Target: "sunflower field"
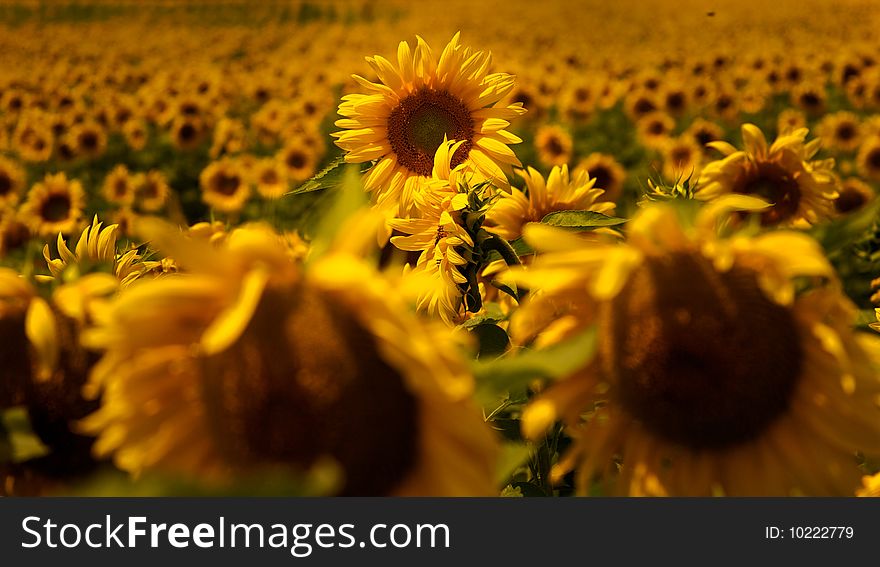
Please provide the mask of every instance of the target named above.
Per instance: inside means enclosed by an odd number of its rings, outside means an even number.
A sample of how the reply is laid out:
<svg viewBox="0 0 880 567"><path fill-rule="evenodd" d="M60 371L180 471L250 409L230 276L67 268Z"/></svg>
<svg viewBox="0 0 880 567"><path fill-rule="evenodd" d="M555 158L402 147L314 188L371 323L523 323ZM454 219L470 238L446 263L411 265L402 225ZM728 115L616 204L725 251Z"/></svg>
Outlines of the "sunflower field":
<svg viewBox="0 0 880 567"><path fill-rule="evenodd" d="M880 7L875 0L637 0L599 1L336 0L332 1L0 0L0 495L833 496L880 496L880 271Z"/></svg>

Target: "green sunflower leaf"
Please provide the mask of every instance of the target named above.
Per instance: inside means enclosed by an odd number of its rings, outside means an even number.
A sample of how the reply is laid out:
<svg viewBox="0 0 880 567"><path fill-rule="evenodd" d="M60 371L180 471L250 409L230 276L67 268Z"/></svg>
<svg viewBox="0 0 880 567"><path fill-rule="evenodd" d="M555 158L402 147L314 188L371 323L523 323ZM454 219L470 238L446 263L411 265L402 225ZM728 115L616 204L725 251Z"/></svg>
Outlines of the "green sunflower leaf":
<svg viewBox="0 0 880 567"><path fill-rule="evenodd" d="M818 225L809 232L822 246L826 253L830 254L838 251L853 243L855 239L864 234L874 224L880 213L880 200L876 199L861 210L853 214L840 219Z"/></svg>
<svg viewBox="0 0 880 567"><path fill-rule="evenodd" d="M593 211L558 211L550 213L543 218L541 222L548 225L575 230L583 231L603 227L611 227L620 225L626 223L627 219L612 217Z"/></svg>
<svg viewBox="0 0 880 567"><path fill-rule="evenodd" d="M473 371L477 383L478 395L483 401L495 400L507 393L525 390L532 381L542 379L553 380L565 377L582 367L592 360L596 350L596 330L592 327L582 333L560 344L541 350L520 350L519 353L509 352L507 356L488 361L478 361L473 364Z"/></svg>
<svg viewBox="0 0 880 567"><path fill-rule="evenodd" d="M32 430L26 408L19 406L5 410L0 413L0 462L8 462L17 463L48 454L49 450Z"/></svg>
<svg viewBox="0 0 880 567"><path fill-rule="evenodd" d="M479 344L479 348L477 357L480 359L497 357L502 355L507 349L510 343L508 335L502 328L495 324L491 323L485 323L474 326L469 329L471 333L476 336Z"/></svg>

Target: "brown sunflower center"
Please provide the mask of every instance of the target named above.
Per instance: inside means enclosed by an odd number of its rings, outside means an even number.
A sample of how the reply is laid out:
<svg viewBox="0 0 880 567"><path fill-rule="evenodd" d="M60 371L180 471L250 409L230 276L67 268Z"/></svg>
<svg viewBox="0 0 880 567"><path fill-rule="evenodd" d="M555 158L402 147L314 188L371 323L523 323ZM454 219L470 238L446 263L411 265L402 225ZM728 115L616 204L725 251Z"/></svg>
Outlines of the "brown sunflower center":
<svg viewBox="0 0 880 567"><path fill-rule="evenodd" d="M0 171L0 196L4 196L10 193L13 189L13 183L11 178L9 174L4 171Z"/></svg>
<svg viewBox="0 0 880 567"><path fill-rule="evenodd" d="M266 169L262 171L260 179L263 184L270 185L276 184L279 180L278 175L274 169Z"/></svg>
<svg viewBox="0 0 880 567"><path fill-rule="evenodd" d="M550 136L546 141L544 146L546 150L550 155L555 156L563 156L566 152L565 147L559 138L555 136Z"/></svg>
<svg viewBox="0 0 880 567"><path fill-rule="evenodd" d="M761 223L766 226L777 224L793 216L797 212L800 202L801 196L799 184L792 174L779 164L772 162L749 162L734 182L733 192L759 196L769 201L774 205L761 214Z"/></svg>
<svg viewBox="0 0 880 567"><path fill-rule="evenodd" d="M51 194L43 203L40 209L40 215L43 220L50 222L59 222L69 218L71 207L71 201L69 195L61 193L62 194Z"/></svg>
<svg viewBox="0 0 880 567"><path fill-rule="evenodd" d="M292 151L287 154L285 161L288 167L295 170L303 168L306 164L306 156L302 152L298 151Z"/></svg>
<svg viewBox="0 0 880 567"><path fill-rule="evenodd" d="M291 294L267 290L242 337L229 349L206 360L206 394L209 416L221 448L233 464L289 464L306 467L325 454L334 458L344 471L344 495L378 495L390 493L415 462L418 435L417 402L405 386L403 377L384 361L371 334L351 314L327 296L304 287Z"/></svg>
<svg viewBox="0 0 880 567"><path fill-rule="evenodd" d="M854 125L848 122L838 125L836 132L837 138L842 141L846 142L850 141L854 139L856 135L856 130Z"/></svg>
<svg viewBox="0 0 880 567"><path fill-rule="evenodd" d="M469 156L474 134L474 122L469 110L462 100L447 92L424 88L405 97L390 113L387 124L389 142L399 163L410 171L423 176L431 176L435 152L445 139L464 142L454 154L451 161L453 168L461 163Z"/></svg>
<svg viewBox="0 0 880 567"><path fill-rule="evenodd" d="M803 355L794 319L788 310L768 300L759 288L754 271L736 266L724 274L717 272L710 262L698 254L679 253L648 261L634 272L626 286L603 313L602 363L615 385L620 404L653 434L695 450L720 449L756 438L787 409L801 371Z"/></svg>
<svg viewBox="0 0 880 567"><path fill-rule="evenodd" d="M868 200L869 196L857 187L850 185L844 185L840 191L838 197L834 200L835 209L841 213L848 213L860 209Z"/></svg>
<svg viewBox="0 0 880 567"><path fill-rule="evenodd" d="M227 196L235 194L241 186L241 180L239 176L235 174L221 173L216 174L214 181L214 187L217 192Z"/></svg>
<svg viewBox="0 0 880 567"><path fill-rule="evenodd" d="M594 186L601 189L608 190L613 181L613 177L609 169L603 165L599 165L589 169L589 175L596 179Z"/></svg>
<svg viewBox="0 0 880 567"><path fill-rule="evenodd" d="M188 142L194 140L197 136L197 132L195 126L189 123L187 123L180 127L178 135L180 140L184 142Z"/></svg>
<svg viewBox="0 0 880 567"><path fill-rule="evenodd" d="M880 147L872 149L867 156L867 162L870 168L874 170L880 170Z"/></svg>
<svg viewBox="0 0 880 567"><path fill-rule="evenodd" d="M98 136L93 132L88 131L81 134L79 138L80 146L85 149L90 151L95 150L98 146Z"/></svg>

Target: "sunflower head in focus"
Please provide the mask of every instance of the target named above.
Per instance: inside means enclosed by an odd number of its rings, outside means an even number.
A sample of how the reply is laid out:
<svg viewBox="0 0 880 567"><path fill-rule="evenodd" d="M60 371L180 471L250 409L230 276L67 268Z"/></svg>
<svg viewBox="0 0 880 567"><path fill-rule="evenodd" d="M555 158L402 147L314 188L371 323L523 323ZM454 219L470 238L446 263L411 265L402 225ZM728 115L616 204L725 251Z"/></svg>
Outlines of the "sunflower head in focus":
<svg viewBox="0 0 880 567"><path fill-rule="evenodd" d="M554 384L529 405L522 419L525 434L535 438L557 419L565 420L576 443L555 469L558 476L575 467L579 490L586 493L598 481L608 493L628 495L852 495L861 477L857 455L880 455L880 383L877 379L878 338L852 331L855 308L841 292L833 270L817 243L802 233L781 230L762 234L731 233L724 214L732 209L758 211L767 204L748 196L725 196L696 215L667 203L647 205L629 224L625 244L583 239L551 227L529 225L525 238L540 252L530 268L512 272L512 280L536 290L510 323L512 336L539 346L553 344L593 326L598 333L596 358L567 378Z"/></svg>
<svg viewBox="0 0 880 567"><path fill-rule="evenodd" d="M710 145L724 154L724 158L707 164L702 171L696 193L697 199L712 200L726 194L754 195L770 202L772 206L761 213L761 224L766 225L799 226L809 225L830 217L833 212L833 201L837 196L838 182L833 170L834 160L815 160L814 156L820 148L819 140L805 141L808 131L804 129L792 131L777 138L771 146L757 127L746 123L742 128L744 150L738 150L726 142L714 142Z"/></svg>
<svg viewBox="0 0 880 567"><path fill-rule="evenodd" d="M353 495L474 495L490 493L494 444L478 410L469 403L472 381L447 333L425 326L398 303L388 281L350 252L361 245L344 240L306 266L293 259L283 237L259 225L235 230L217 242L187 237L169 228L152 226L153 243L173 256L186 272L134 285L114 300L86 342L106 351L88 386L90 393L104 392L101 408L82 422L83 429L98 435L95 452L113 456L118 466L133 473L158 470L208 482L227 482L263 470L303 471L328 458L337 464L344 480L339 493ZM376 228L360 226L347 232L358 236L375 233Z"/></svg>
<svg viewBox="0 0 880 567"><path fill-rule="evenodd" d="M521 165L509 145L522 141L506 130L510 120L526 112L520 104L504 105L500 103L514 88L514 77L505 73L490 73L491 54L461 46L457 33L443 50L438 59L420 36L414 51L406 41L398 44L397 65L378 55L366 59L380 80L376 84L358 76L354 77L368 93L344 95L338 111L343 118L335 123L343 130L334 134L338 146L344 150L346 162L356 163L377 160L364 177L365 188L373 193L375 201L392 209L399 203L399 211L406 215L411 205L412 195L424 181L432 175L435 154L445 139L463 142L452 159L453 168L464 163L497 186L508 187L507 176L512 173L512 167Z"/></svg>
<svg viewBox="0 0 880 567"><path fill-rule="evenodd" d="M54 236L60 233L69 234L78 229L82 220L83 209L87 198L80 182L76 180L69 180L63 172L57 174L47 174L43 181L36 183L30 190L20 210L21 219L29 225L33 233L45 236Z"/></svg>
<svg viewBox="0 0 880 567"><path fill-rule="evenodd" d="M546 179L536 170L530 167L520 172L526 184L526 192L513 188L510 194L503 194L490 208L486 218L487 229L510 241L520 237L524 226L530 222L539 222L549 213L568 210L591 211L609 215L614 213L615 204L604 199L604 190L596 186L596 180L584 169L570 173L567 165L553 167Z"/></svg>

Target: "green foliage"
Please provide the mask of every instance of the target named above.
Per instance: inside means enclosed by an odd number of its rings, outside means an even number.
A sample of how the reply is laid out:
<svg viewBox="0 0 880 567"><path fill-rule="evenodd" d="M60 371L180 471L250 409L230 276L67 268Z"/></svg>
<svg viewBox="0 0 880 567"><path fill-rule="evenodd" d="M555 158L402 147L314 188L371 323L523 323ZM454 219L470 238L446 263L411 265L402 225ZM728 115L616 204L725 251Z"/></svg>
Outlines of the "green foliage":
<svg viewBox="0 0 880 567"><path fill-rule="evenodd" d="M550 213L543 218L541 222L548 225L579 231L589 231L597 228L618 226L627 222L627 219L612 217L593 211L586 211L568 210L566 211L559 211Z"/></svg>
<svg viewBox="0 0 880 567"><path fill-rule="evenodd" d="M544 379L552 380L562 378L583 367L593 358L596 348L596 329L591 327L578 335L560 344L542 350L526 349L510 352L506 356L489 361L477 361L472 366L478 388L478 396L485 401L497 400L499 396L524 392L532 381Z"/></svg>
<svg viewBox="0 0 880 567"><path fill-rule="evenodd" d="M48 454L49 450L40 440L32 430L26 408L22 407L16 407L4 410L0 414L0 463L19 463Z"/></svg>

